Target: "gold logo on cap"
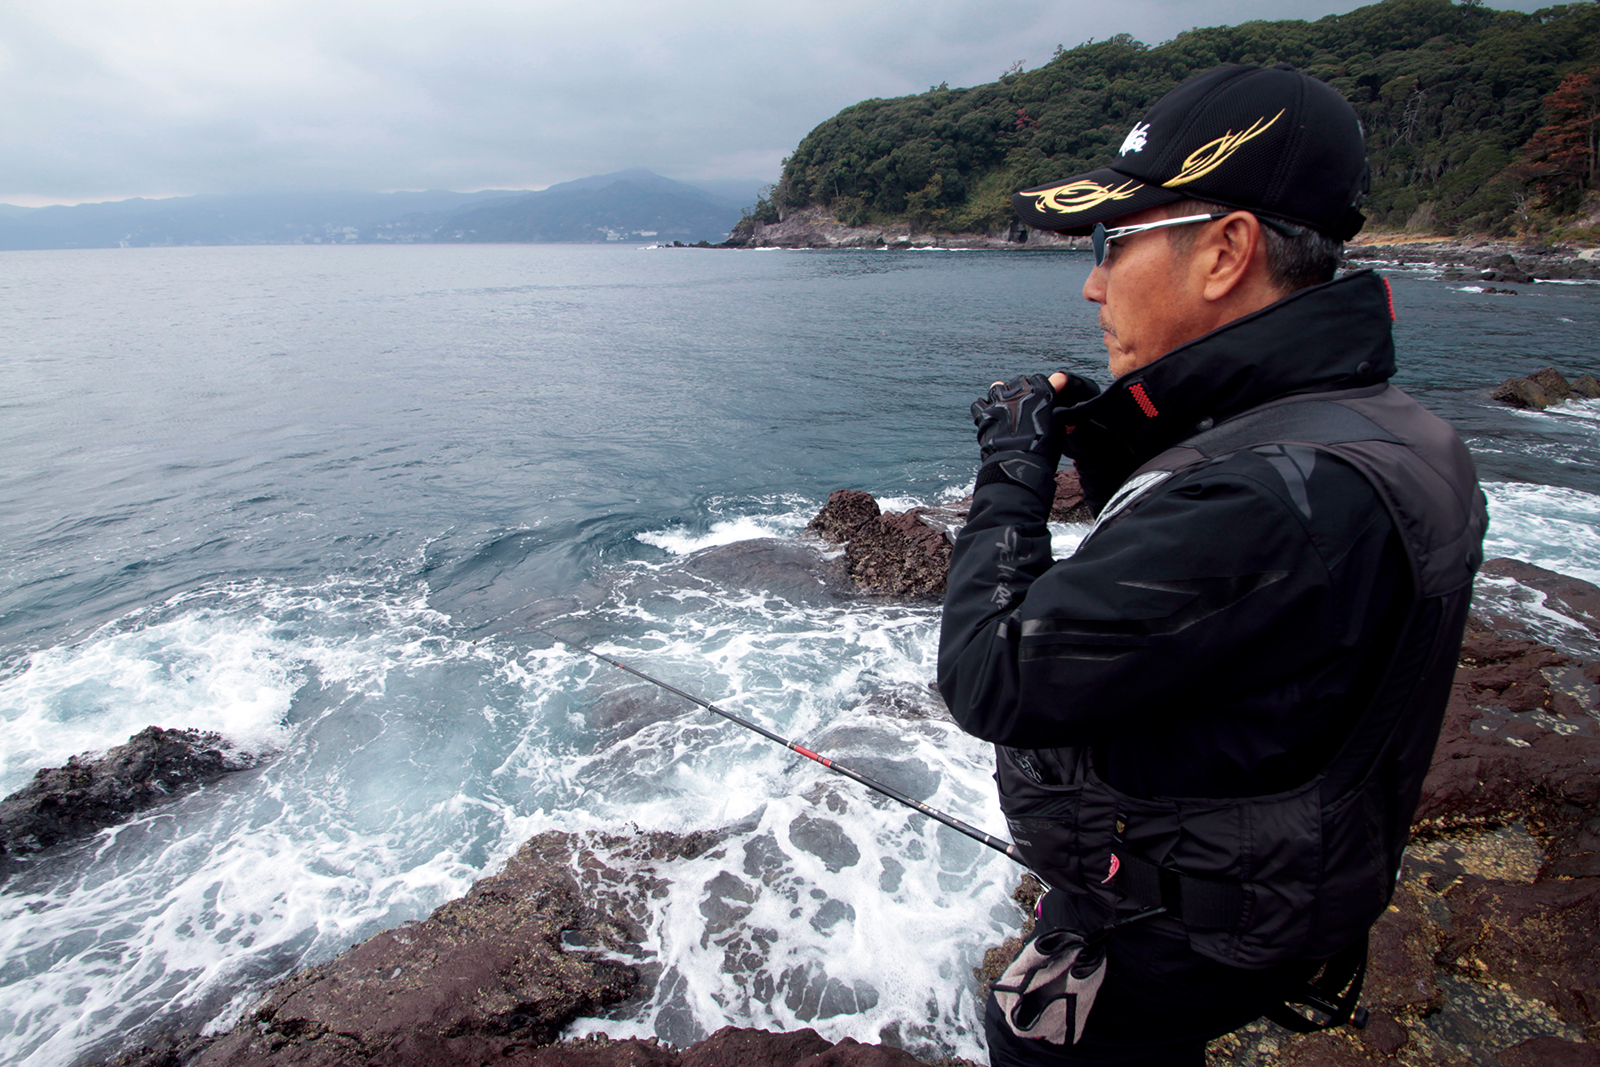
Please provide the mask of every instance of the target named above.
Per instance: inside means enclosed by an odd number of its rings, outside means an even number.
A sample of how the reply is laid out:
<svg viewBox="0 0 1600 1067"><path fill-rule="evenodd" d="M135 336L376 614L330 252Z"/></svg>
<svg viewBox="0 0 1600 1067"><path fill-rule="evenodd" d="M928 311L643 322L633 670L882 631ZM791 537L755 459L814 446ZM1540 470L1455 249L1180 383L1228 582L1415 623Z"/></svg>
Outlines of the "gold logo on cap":
<svg viewBox="0 0 1600 1067"><path fill-rule="evenodd" d="M1200 147L1188 156L1178 174L1161 185L1166 188L1173 188L1193 181L1211 172L1233 155L1241 146L1267 130L1284 114L1284 108L1269 120L1264 117L1259 119L1244 131L1238 133L1230 132Z"/></svg>
<svg viewBox="0 0 1600 1067"><path fill-rule="evenodd" d="M1108 201L1126 199L1134 195L1142 183L1132 180L1110 188L1094 181L1079 180L1048 189L1024 194L1035 198L1037 210L1069 214L1090 210Z"/></svg>

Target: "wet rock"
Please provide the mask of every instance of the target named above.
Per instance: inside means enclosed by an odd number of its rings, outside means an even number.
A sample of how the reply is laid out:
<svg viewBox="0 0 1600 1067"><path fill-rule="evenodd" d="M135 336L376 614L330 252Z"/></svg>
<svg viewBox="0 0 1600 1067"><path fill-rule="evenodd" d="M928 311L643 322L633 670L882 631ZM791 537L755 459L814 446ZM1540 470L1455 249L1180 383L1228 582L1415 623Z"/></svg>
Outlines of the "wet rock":
<svg viewBox="0 0 1600 1067"><path fill-rule="evenodd" d="M1572 394L1570 384L1564 376L1553 367L1546 367L1528 376L1528 380L1532 381L1541 387L1554 404L1571 398Z"/></svg>
<svg viewBox="0 0 1600 1067"><path fill-rule="evenodd" d="M172 800L222 776L255 764L255 756L234 750L216 733L187 730L167 730L152 725L98 758L89 753L72 757L64 767L41 769L27 786L0 801L0 855L30 853L120 822L143 809Z"/></svg>
<svg viewBox="0 0 1600 1067"><path fill-rule="evenodd" d="M807 528L835 543L846 543L860 531L877 521L881 514L881 509L871 494L860 490L840 489L830 493L828 501Z"/></svg>
<svg viewBox="0 0 1600 1067"><path fill-rule="evenodd" d="M1582 375L1578 380L1582 385L1576 385L1554 368L1547 367L1523 378L1506 380L1489 393L1491 398L1519 408L1542 410L1550 405L1576 398L1600 396L1600 382L1596 382L1592 375Z"/></svg>
<svg viewBox="0 0 1600 1067"><path fill-rule="evenodd" d="M1541 1036L1528 1039L1498 1054L1496 1062L1504 1067L1600 1067L1600 1049L1591 1044L1582 1044L1547 1036Z"/></svg>
<svg viewBox="0 0 1600 1067"><path fill-rule="evenodd" d="M846 563L851 578L860 591L872 594L917 597L936 596L943 593L952 545L943 531L922 521L923 508L916 508L904 513L883 513L870 494L854 490L836 490L808 528L834 543L846 543Z"/></svg>
<svg viewBox="0 0 1600 1067"><path fill-rule="evenodd" d="M1552 402L1540 386L1526 378L1510 379L1503 382L1490 393L1490 398L1519 408L1535 410L1544 410Z"/></svg>
<svg viewBox="0 0 1600 1067"><path fill-rule="evenodd" d="M846 544L846 567L858 590L871 594L913 597L940 597L944 592L954 536L968 513L970 498L955 505L915 509L902 513L883 513L872 496L862 491L840 489L830 494L828 501L807 528L832 542ZM1057 473L1055 497L1049 519L1056 522L1088 522L1092 520L1075 470L1068 468Z"/></svg>
<svg viewBox="0 0 1600 1067"><path fill-rule="evenodd" d="M1049 518L1051 522L1072 523L1087 523L1093 520L1081 486L1079 476L1075 468L1069 466L1057 472L1055 494Z"/></svg>
<svg viewBox="0 0 1600 1067"><path fill-rule="evenodd" d="M811 1029L782 1033L728 1026L721 1029L682 1054L679 1067L787 1067L828 1050L833 1046Z"/></svg>
<svg viewBox="0 0 1600 1067"><path fill-rule="evenodd" d="M836 873L859 862L861 852L839 824L831 820L801 814L790 823L789 832L790 840L797 847L821 859L830 872Z"/></svg>
<svg viewBox="0 0 1600 1067"><path fill-rule="evenodd" d="M578 883L564 861L567 835L545 833L526 843L499 874L478 881L466 895L441 906L427 919L380 933L326 964L301 972L275 987L242 1024L210 1045L195 1062L196 1067L242 1067L273 1064L339 1065L496 1062L526 1046L549 1043L571 1019L625 999L637 986L636 972L621 964L562 949L562 932L592 928Z"/></svg>
<svg viewBox="0 0 1600 1067"><path fill-rule="evenodd" d="M1498 558L1486 561L1481 568L1480 574L1513 579L1545 596L1545 605L1588 629L1600 640L1600 588L1589 582L1517 560ZM1488 620L1489 628L1503 632L1519 632L1520 622L1509 618L1493 618Z"/></svg>
<svg viewBox="0 0 1600 1067"><path fill-rule="evenodd" d="M756 590L799 604L829 603L853 592L842 564L822 557L813 546L775 539L759 538L706 548L689 556L675 568L675 575L690 575L720 587Z"/></svg>

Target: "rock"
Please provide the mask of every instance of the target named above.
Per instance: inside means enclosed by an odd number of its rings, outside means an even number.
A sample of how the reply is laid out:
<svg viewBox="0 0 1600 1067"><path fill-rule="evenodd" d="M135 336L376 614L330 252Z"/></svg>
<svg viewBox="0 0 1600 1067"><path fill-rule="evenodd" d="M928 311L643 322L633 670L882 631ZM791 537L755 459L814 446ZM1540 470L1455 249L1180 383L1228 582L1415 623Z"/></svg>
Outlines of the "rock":
<svg viewBox="0 0 1600 1067"><path fill-rule="evenodd" d="M1072 523L1088 523L1093 521L1076 469L1070 466L1057 471L1055 493L1049 518L1051 522Z"/></svg>
<svg viewBox="0 0 1600 1067"><path fill-rule="evenodd" d="M952 544L943 531L921 520L925 509L916 508L904 513L882 513L872 495L856 490L836 490L807 528L834 542L845 542L847 569L858 590L872 594L918 597L936 596L943 593Z"/></svg>
<svg viewBox="0 0 1600 1067"><path fill-rule="evenodd" d="M669 570L677 579L692 576L724 588L742 588L780 597L797 604L832 603L854 592L841 561L821 558L814 546L776 538L757 538L703 549L694 553Z"/></svg>
<svg viewBox="0 0 1600 1067"><path fill-rule="evenodd" d="M809 1028L787 1033L777 1033L761 1030L726 1026L684 1052L679 1061L679 1067L787 1067L828 1050L833 1046Z"/></svg>
<svg viewBox="0 0 1600 1067"><path fill-rule="evenodd" d="M0 801L0 855L30 853L120 822L140 810L172 800L222 776L255 764L254 756L233 750L218 733L165 729L152 725L97 759L89 753L71 757L65 767L41 769L27 786Z"/></svg>
<svg viewBox="0 0 1600 1067"><path fill-rule="evenodd" d="M608 932L597 928L569 864L571 836L547 831L526 843L499 874L480 880L465 895L440 907L428 919L381 932L330 962L301 972L273 988L246 1020L204 1050L192 1067L265 1067L270 1064L337 1065L512 1062L528 1046L550 1043L575 1016L593 1013L632 994L639 982L635 971L619 963L563 949L563 934L604 942ZM569 1062L651 1062L645 1060L574 1060Z"/></svg>
<svg viewBox="0 0 1600 1067"><path fill-rule="evenodd" d="M1495 388L1490 394L1491 398L1518 408L1537 410L1544 410L1551 402L1541 387L1527 378L1520 379L1508 379Z"/></svg>
<svg viewBox="0 0 1600 1067"><path fill-rule="evenodd" d="M1573 394L1566 378L1553 367L1546 367L1528 376L1528 379L1541 387L1552 403L1560 402L1571 398Z"/></svg>
<svg viewBox="0 0 1600 1067"><path fill-rule="evenodd" d="M1479 573L1493 576L1510 578L1545 595L1545 605L1559 611L1574 621L1587 626L1596 637L1600 639L1600 588L1591 583L1516 560L1498 558L1485 561ZM1514 620L1496 620L1498 630L1515 625Z"/></svg>
<svg viewBox="0 0 1600 1067"><path fill-rule="evenodd" d="M1531 1038L1499 1053L1496 1062L1504 1067L1600 1067L1600 1049L1591 1044L1580 1044L1548 1036Z"/></svg>
<svg viewBox="0 0 1600 1067"><path fill-rule="evenodd" d="M913 597L937 597L944 593L954 534L968 513L971 497L957 505L912 509L904 513L882 513L873 496L858 490L836 489L807 528L832 542L846 544L847 569L858 590L871 594ZM1050 521L1084 523L1092 521L1075 468L1058 471Z"/></svg>
<svg viewBox="0 0 1600 1067"><path fill-rule="evenodd" d="M907 512L883 514L876 523L859 530L846 547L846 558L850 574L860 589L873 594L916 597L936 597L943 594L953 545L943 532L921 521L922 508L915 508Z"/></svg>
<svg viewBox="0 0 1600 1067"><path fill-rule="evenodd" d="M830 493L828 501L807 528L836 543L846 543L864 527L876 521L881 514L881 509L871 494L859 490L839 489Z"/></svg>
<svg viewBox="0 0 1600 1067"><path fill-rule="evenodd" d="M1524 378L1506 380L1490 393L1491 398L1517 407L1541 410L1553 404L1576 398L1600 398L1600 383L1591 375L1582 375L1574 382L1570 382L1554 367L1546 367Z"/></svg>

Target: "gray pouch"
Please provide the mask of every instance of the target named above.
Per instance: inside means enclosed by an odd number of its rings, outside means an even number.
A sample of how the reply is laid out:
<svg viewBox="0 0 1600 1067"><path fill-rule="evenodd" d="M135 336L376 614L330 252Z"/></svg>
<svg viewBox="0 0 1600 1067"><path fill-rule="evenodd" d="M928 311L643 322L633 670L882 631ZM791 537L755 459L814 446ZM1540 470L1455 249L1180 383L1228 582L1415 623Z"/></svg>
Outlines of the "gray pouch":
<svg viewBox="0 0 1600 1067"><path fill-rule="evenodd" d="M1103 944L1088 945L1082 936L1069 930L1053 929L1037 935L1029 941L992 989L1010 1031L1020 1037L1062 1044L1079 1041L1107 969Z"/></svg>

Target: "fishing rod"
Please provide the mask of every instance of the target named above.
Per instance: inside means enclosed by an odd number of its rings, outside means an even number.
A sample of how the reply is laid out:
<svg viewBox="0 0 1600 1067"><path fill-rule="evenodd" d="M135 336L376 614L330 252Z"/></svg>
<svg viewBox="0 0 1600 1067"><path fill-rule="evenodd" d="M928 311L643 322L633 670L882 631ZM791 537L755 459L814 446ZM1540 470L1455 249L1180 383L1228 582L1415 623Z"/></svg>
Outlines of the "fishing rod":
<svg viewBox="0 0 1600 1067"><path fill-rule="evenodd" d="M646 681L781 745L792 751L965 835L1021 864L1026 865L1015 845L987 833L855 771L703 699L593 649L564 638L540 627L531 627L534 631Z"/></svg>

